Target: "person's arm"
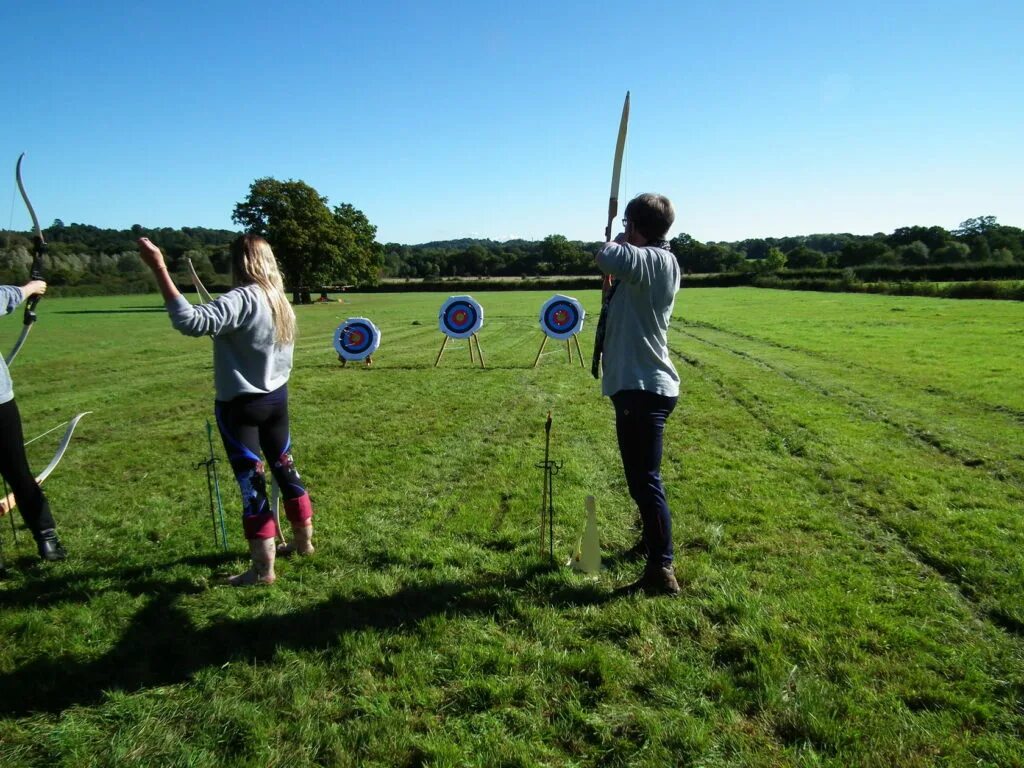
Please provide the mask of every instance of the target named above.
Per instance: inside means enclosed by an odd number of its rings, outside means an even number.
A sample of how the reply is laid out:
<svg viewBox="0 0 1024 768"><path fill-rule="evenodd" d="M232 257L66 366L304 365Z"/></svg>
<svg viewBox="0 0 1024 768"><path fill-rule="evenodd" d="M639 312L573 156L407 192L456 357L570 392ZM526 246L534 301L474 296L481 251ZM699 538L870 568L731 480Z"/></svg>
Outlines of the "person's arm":
<svg viewBox="0 0 1024 768"><path fill-rule="evenodd" d="M245 324L255 313L256 307L251 296L242 292L232 291L205 305L197 307L192 305L178 290L165 265L162 253L158 247L146 238L139 238L138 243L142 260L153 272L165 302L173 327L184 335L193 336L215 336L236 330Z"/></svg>
<svg viewBox="0 0 1024 768"><path fill-rule="evenodd" d="M152 271L165 302L169 304L181 296L165 264L161 250L147 238L143 237L138 239L140 254L142 260Z"/></svg>
<svg viewBox="0 0 1024 768"><path fill-rule="evenodd" d="M257 314L260 298L253 291L241 290L231 290L209 303L197 306L190 304L187 299L179 294L177 298L166 303L173 327L184 335L196 337L201 336L218 336L233 332L243 327Z"/></svg>
<svg viewBox="0 0 1024 768"><path fill-rule="evenodd" d="M602 298L606 301L613 284L613 278L617 276L603 266L601 259L603 253L608 249L627 242L627 234L621 231L613 240L603 245L595 255L595 262L604 274L602 285Z"/></svg>
<svg viewBox="0 0 1024 768"><path fill-rule="evenodd" d="M598 266L606 275L610 275L630 283L637 283L643 281L646 270L642 250L624 241L620 242L617 237L615 242L608 243L598 252L596 260Z"/></svg>
<svg viewBox="0 0 1024 768"><path fill-rule="evenodd" d="M595 255L595 262L601 269L601 256L604 251L610 248L627 242L627 236L625 232L620 232L613 240L606 243L599 249Z"/></svg>
<svg viewBox="0 0 1024 768"><path fill-rule="evenodd" d="M42 280L32 280L22 286L0 286L0 316L10 314L24 301L32 296L45 294L48 284Z"/></svg>

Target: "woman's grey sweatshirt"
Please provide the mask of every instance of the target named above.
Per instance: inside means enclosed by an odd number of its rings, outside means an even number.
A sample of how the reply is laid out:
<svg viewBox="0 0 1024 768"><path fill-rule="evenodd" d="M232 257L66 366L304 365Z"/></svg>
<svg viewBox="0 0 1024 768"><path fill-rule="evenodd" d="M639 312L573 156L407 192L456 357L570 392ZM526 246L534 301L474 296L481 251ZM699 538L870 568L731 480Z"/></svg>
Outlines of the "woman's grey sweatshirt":
<svg viewBox="0 0 1024 768"><path fill-rule="evenodd" d="M182 295L166 304L173 326L183 334L196 337L206 335L213 336L214 380L217 400L227 401L244 394L258 394L272 392L287 383L292 366L294 343L280 345L275 342L273 320L269 303L263 290L258 285L246 285L231 290L208 304L193 306Z"/></svg>

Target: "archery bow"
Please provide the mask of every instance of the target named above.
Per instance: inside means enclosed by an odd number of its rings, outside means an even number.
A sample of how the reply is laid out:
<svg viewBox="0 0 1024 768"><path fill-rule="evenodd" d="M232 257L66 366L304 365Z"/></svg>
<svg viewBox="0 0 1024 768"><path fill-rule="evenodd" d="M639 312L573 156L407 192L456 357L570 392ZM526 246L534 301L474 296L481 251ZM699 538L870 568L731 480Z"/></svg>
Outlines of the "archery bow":
<svg viewBox="0 0 1024 768"><path fill-rule="evenodd" d="M16 165L16 179L19 190L33 222L34 232L34 252L30 275L30 280L43 280L43 257L47 250L47 246L36 214L24 187L21 171L22 161L26 153L21 153ZM18 339L9 355L5 359L6 364L10 365L15 359L26 340L37 317L35 309L42 297L39 293L28 298L25 308L23 327Z"/></svg>
<svg viewBox="0 0 1024 768"><path fill-rule="evenodd" d="M16 166L16 182L33 224L34 232L33 259L30 272L30 280L43 280L43 257L47 250L47 245L36 213L24 186L21 169L25 153L19 156ZM24 344L37 317L36 308L41 298L41 294L36 294L28 298L24 313L23 328L12 350L5 359L7 365L13 363ZM42 484L61 461L70 443L71 438L80 420L91 412L84 412L77 415L71 420L54 456L46 467L35 479L37 484ZM10 492L0 503L0 517L8 513L16 504L14 494Z"/></svg>
<svg viewBox="0 0 1024 768"><path fill-rule="evenodd" d="M630 94L627 90L622 111L616 144L613 167L608 214L608 220L605 232L605 242L610 242L612 238L612 226L618 211L619 192L621 171L627 132L630 103Z"/></svg>
<svg viewBox="0 0 1024 768"><path fill-rule="evenodd" d="M80 420L92 412L84 412L77 415L70 421L67 429L55 454L47 466L35 479L37 484L41 485L53 471L62 459L69 445L72 436ZM13 493L9 493L0 503L0 518L16 506L16 501Z"/></svg>
<svg viewBox="0 0 1024 768"><path fill-rule="evenodd" d="M622 163L627 132L630 103L630 94L627 90L621 115L615 150L605 238L606 243L611 241L613 224L618 212L619 192ZM592 376L599 379L600 367L608 305L611 297L612 287L612 275L605 275L602 286L602 306L596 331L594 351L592 359Z"/></svg>
<svg viewBox="0 0 1024 768"><path fill-rule="evenodd" d="M212 296L207 290L201 281L190 258L186 257L186 259L192 282L198 293L203 303L207 303L213 301Z"/></svg>

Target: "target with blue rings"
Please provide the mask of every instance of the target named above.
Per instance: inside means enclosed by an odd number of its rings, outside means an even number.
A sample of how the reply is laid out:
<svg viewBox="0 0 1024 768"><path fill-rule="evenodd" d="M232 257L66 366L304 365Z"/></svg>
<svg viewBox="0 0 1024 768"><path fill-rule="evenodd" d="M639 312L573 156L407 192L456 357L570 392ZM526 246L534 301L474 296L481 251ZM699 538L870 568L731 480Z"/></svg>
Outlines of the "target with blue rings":
<svg viewBox="0 0 1024 768"><path fill-rule="evenodd" d="M545 302L541 309L539 318L541 330L549 337L558 340L567 340L582 331L585 315L585 311L577 299L563 295L555 295Z"/></svg>
<svg viewBox="0 0 1024 768"><path fill-rule="evenodd" d="M462 339L469 338L479 331L483 324L484 314L482 306L470 296L453 296L444 302L439 312L439 329L450 338Z"/></svg>
<svg viewBox="0 0 1024 768"><path fill-rule="evenodd" d="M334 334L334 347L339 356L347 361L360 361L372 355L379 347L381 336L379 329L367 318L358 317L348 319L337 328Z"/></svg>

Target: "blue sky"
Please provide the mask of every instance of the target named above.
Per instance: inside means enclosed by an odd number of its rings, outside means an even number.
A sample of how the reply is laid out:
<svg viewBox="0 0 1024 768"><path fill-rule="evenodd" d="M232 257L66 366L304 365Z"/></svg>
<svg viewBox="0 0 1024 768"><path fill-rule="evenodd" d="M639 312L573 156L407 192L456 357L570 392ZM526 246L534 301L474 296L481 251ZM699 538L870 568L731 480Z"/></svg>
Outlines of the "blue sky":
<svg viewBox="0 0 1024 768"><path fill-rule="evenodd" d="M304 180L333 203L349 202L367 214L382 242L414 243L459 237L599 239L604 229L614 144L623 95L633 93L623 195L660 191L677 203L677 231L706 241L837 231L865 234L913 224L954 226L967 217L992 214L1004 223L1024 227L1024 3L1018 2L601 2L209 2L4 3L2 7L0 158L0 228L28 229L28 217L14 193L13 163L24 150L26 182L44 226L56 218L110 228L202 226L232 228L230 212L259 176Z"/></svg>

